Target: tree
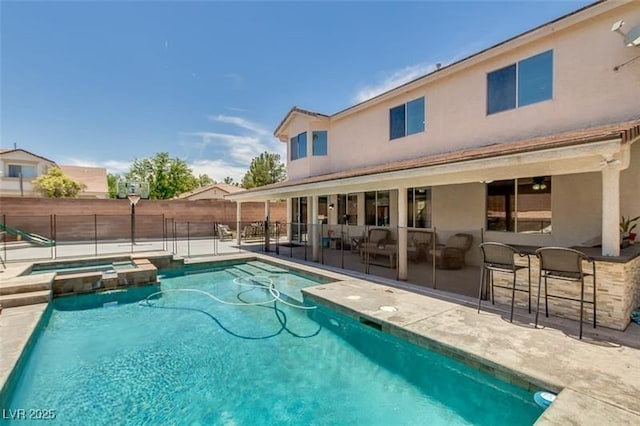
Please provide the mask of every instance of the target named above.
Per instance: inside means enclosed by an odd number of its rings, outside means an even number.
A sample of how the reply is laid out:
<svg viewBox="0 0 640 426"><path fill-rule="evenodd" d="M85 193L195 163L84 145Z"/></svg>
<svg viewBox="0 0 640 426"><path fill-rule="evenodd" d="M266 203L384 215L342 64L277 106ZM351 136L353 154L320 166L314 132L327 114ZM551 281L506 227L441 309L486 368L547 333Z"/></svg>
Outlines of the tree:
<svg viewBox="0 0 640 426"><path fill-rule="evenodd" d="M117 185L118 181L122 178L118 175L109 173L108 175L107 173L108 192L109 198L117 198L118 190Z"/></svg>
<svg viewBox="0 0 640 426"><path fill-rule="evenodd" d="M237 187L241 185L239 184L241 183L234 181L235 180L231 177L228 176L224 178L222 183L229 184L227 185L232 185Z"/></svg>
<svg viewBox="0 0 640 426"><path fill-rule="evenodd" d="M280 182L286 179L286 173L284 164L281 162L279 154L268 153L266 151L253 159L252 160L249 169L242 179L242 186L247 189L258 187L274 183Z"/></svg>
<svg viewBox="0 0 640 426"><path fill-rule="evenodd" d="M205 174L200 174L197 178L198 183L198 187L202 187L216 183L216 181L207 175Z"/></svg>
<svg viewBox="0 0 640 426"><path fill-rule="evenodd" d="M139 159L135 159L126 177L128 181L138 180L149 183L149 197L152 199L170 199L182 193L187 192L199 187L200 183L212 181L207 175L200 175L197 179L186 162L177 158L170 158L168 152L161 152L150 158Z"/></svg>
<svg viewBox="0 0 640 426"><path fill-rule="evenodd" d="M77 182L68 177L59 167L50 167L47 172L36 179L34 183L37 188L44 196L54 198L76 198L80 191L86 188L86 185Z"/></svg>

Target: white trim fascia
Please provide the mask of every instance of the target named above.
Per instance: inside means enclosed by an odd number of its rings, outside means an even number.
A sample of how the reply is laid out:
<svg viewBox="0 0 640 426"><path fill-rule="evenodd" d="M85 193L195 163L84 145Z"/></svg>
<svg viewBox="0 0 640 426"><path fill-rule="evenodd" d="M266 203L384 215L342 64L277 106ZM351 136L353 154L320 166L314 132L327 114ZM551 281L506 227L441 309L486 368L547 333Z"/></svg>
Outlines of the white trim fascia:
<svg viewBox="0 0 640 426"><path fill-rule="evenodd" d="M264 201L272 199L319 194L357 192L364 190L378 190L393 189L402 185L407 185L406 181L414 182L414 186L422 186L417 181L428 179L428 185L440 185L466 183L532 176L530 166L537 166L540 175L556 175L601 171L601 161L621 153L621 137L583 145L504 155L503 156L464 161L440 165L426 166L389 172L384 172L352 177L303 184L265 190L258 193L243 193L224 196L231 201Z"/></svg>

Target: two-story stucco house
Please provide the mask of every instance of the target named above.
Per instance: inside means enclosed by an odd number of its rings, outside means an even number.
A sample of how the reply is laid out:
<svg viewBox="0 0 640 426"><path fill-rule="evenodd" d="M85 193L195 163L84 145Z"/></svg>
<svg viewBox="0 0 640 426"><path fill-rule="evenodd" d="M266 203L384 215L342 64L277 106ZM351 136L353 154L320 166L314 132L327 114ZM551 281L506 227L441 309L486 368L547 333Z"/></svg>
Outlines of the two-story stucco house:
<svg viewBox="0 0 640 426"><path fill-rule="evenodd" d="M38 197L42 196L33 183L36 179L46 173L47 169L51 167L59 167L68 177L86 186L79 194L79 198L108 198L107 172L105 168L57 165L54 161L19 148L13 149L0 149L0 197Z"/></svg>
<svg viewBox="0 0 640 426"><path fill-rule="evenodd" d="M458 232L471 232L475 249L481 240L536 247L597 245L603 290L597 321L620 329L627 325L629 311L640 302L640 261L638 244L621 250L619 225L621 216L640 216L640 38L632 39L640 27L640 1L602 1L576 11L416 79L373 98L333 114L323 114L293 107L275 130L275 136L288 146L288 181L227 196L236 202L288 199L289 223L318 224L318 212L328 206L329 224L389 227L398 243L397 278L407 279L407 232L421 228L437 228L439 242ZM611 288L615 279L606 276L606 271L618 264L624 281ZM478 249L466 259L470 265L479 263ZM607 292L624 302L607 301ZM313 259L321 242L315 237Z"/></svg>

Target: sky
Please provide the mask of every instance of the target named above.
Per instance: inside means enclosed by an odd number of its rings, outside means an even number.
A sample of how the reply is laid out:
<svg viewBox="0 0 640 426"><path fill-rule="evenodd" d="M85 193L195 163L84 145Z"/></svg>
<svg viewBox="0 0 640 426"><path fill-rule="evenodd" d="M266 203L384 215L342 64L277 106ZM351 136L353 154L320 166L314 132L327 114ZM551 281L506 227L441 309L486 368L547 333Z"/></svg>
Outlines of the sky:
<svg viewBox="0 0 640 426"><path fill-rule="evenodd" d="M219 181L228 176L240 181L253 158L263 151L278 153L285 162L286 145L275 138L272 133L293 105L329 115L432 71L437 63L446 65L587 5L591 1L425 1L221 2L217 1L41 2L13 2L0 0L0 148L21 148L64 165L106 167L110 173L125 173L134 159L150 157L164 151L187 162L196 175L205 173Z"/></svg>

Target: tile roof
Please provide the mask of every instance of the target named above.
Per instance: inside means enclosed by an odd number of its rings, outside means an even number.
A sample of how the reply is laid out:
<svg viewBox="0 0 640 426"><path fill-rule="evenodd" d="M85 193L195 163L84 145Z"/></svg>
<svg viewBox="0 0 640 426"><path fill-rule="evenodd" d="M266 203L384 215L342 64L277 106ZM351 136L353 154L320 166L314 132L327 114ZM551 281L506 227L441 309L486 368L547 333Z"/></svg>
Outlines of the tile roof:
<svg viewBox="0 0 640 426"><path fill-rule="evenodd" d="M32 153L32 152L19 148L15 149L0 149L0 155L4 156L5 155L15 152L19 152L20 151L32 156L48 162L55 165L56 163L53 161L49 159Z"/></svg>
<svg viewBox="0 0 640 426"><path fill-rule="evenodd" d="M294 106L290 110L282 120L274 132L275 136L293 114L298 113L318 118L329 118L328 115L301 108Z"/></svg>
<svg viewBox="0 0 640 426"><path fill-rule="evenodd" d="M622 143L628 143L640 137L640 117L635 120L575 130L521 140L493 144L431 155L412 159L396 161L321 175L286 181L249 190L246 193L256 193L267 190L289 187L304 184L316 183L349 178L418 168L427 167L502 156L506 155L531 152L549 149L579 145L608 140L621 137Z"/></svg>
<svg viewBox="0 0 640 426"><path fill-rule="evenodd" d="M74 180L87 186L83 191L85 193L93 193L106 194L108 193L107 172L105 168L89 167L79 166L59 165L60 169L69 177Z"/></svg>
<svg viewBox="0 0 640 426"><path fill-rule="evenodd" d="M245 189L241 187L224 183L216 183L201 187L196 189L179 195L178 198L183 199L188 198L194 195L202 193L214 188L218 188L230 194L238 192L245 191Z"/></svg>

